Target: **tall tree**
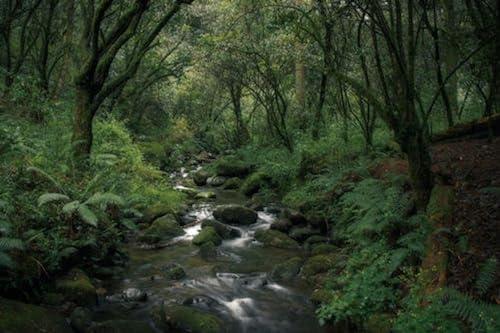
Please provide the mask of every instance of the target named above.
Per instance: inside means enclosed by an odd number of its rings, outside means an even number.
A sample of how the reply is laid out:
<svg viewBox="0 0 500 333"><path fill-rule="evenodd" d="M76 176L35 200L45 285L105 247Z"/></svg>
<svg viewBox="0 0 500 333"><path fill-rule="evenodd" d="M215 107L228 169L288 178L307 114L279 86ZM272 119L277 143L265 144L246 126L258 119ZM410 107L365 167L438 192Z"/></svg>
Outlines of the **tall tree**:
<svg viewBox="0 0 500 333"><path fill-rule="evenodd" d="M100 106L108 96L128 82L135 74L139 68L142 59L149 50L159 34L181 8L181 4L190 4L194 0L175 0L152 26L147 22L141 26L142 18L152 5L152 1L146 0L136 0L131 3L113 0L103 0L96 4L91 0L79 3L82 11L83 25L82 32L80 37L79 50L83 55L82 65L76 76L75 82L76 94L76 107L74 113L74 118L72 142L73 156L76 161L86 160L91 151L93 137L92 130L93 120ZM135 43L134 52L130 57L124 70L112 76L110 74L111 68L115 59L122 48L134 39ZM115 23L106 28L105 23L110 21L110 15ZM125 6L124 8L115 8L120 5Z"/></svg>

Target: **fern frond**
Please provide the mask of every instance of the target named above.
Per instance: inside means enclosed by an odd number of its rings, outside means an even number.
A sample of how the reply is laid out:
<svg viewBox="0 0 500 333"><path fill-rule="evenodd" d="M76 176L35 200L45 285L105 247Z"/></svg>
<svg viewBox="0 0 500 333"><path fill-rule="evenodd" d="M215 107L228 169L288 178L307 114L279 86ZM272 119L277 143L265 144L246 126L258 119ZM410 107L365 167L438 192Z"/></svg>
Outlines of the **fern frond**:
<svg viewBox="0 0 500 333"><path fill-rule="evenodd" d="M43 170L39 168L35 167L28 167L27 169L28 171L33 172L42 176L49 181L62 192L65 193L64 189L63 188L60 184L60 183L56 181L57 180Z"/></svg>
<svg viewBox="0 0 500 333"><path fill-rule="evenodd" d="M124 218L126 219L121 219L121 221L122 225L126 227L127 229L132 230L137 230L137 226L136 225L131 219L128 219Z"/></svg>
<svg viewBox="0 0 500 333"><path fill-rule="evenodd" d="M473 332L482 333L495 333L499 331L500 325L498 318L500 318L500 309L497 305L493 305L476 301L467 295L455 289L449 288L444 290L444 297L448 300L446 307L450 314L469 324Z"/></svg>
<svg viewBox="0 0 500 333"><path fill-rule="evenodd" d="M14 266L14 262L11 257L7 254L0 251L0 267L13 268Z"/></svg>
<svg viewBox="0 0 500 333"><path fill-rule="evenodd" d="M46 204L54 202L65 202L70 200L70 199L67 195L59 193L45 193L38 198L38 206L40 207Z"/></svg>
<svg viewBox="0 0 500 333"><path fill-rule="evenodd" d="M119 206L123 206L125 205L125 201L121 196L111 193L102 193L98 192L91 196L84 204L89 205L102 205L106 206L110 204L113 204Z"/></svg>
<svg viewBox="0 0 500 333"><path fill-rule="evenodd" d="M493 257L487 260L482 266L478 274L475 286L480 296L483 296L488 290L492 286L496 279L497 269L497 258Z"/></svg>
<svg viewBox="0 0 500 333"><path fill-rule="evenodd" d="M62 209L62 212L68 215L74 214L73 213L77 210L80 205L80 203L78 200L74 200L76 201L73 201L64 205Z"/></svg>
<svg viewBox="0 0 500 333"><path fill-rule="evenodd" d="M20 250L24 249L24 244L22 240L18 239L5 237L1 237L0 240L0 251L11 250L15 249Z"/></svg>
<svg viewBox="0 0 500 333"><path fill-rule="evenodd" d="M77 209L79 215L83 222L95 227L97 226L98 220L97 216L84 204L80 204Z"/></svg>

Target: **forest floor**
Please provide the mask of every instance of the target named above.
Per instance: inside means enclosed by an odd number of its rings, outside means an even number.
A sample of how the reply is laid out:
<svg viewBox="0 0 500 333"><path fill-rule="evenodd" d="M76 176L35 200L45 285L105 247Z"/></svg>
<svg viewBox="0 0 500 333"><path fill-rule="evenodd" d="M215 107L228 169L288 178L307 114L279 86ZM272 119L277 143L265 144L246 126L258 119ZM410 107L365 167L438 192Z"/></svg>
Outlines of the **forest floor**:
<svg viewBox="0 0 500 333"><path fill-rule="evenodd" d="M435 144L432 148L433 167L435 172L442 177L443 182L453 186L456 194L456 202L453 214L452 225L448 226L456 245L456 251L450 252L449 275L448 285L470 292L474 290L474 282L481 265L489 258L494 257L500 258L500 137L495 137L490 144L487 139L473 139L467 138L453 142ZM492 289L492 301L500 305L500 274L498 274L496 285Z"/></svg>

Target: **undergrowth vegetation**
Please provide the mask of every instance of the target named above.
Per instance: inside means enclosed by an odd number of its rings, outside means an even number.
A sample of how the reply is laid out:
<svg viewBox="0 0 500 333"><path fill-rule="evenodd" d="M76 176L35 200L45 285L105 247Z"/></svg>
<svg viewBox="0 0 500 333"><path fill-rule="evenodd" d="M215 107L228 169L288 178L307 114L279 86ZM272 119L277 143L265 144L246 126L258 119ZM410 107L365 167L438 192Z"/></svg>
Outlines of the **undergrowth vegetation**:
<svg viewBox="0 0 500 333"><path fill-rule="evenodd" d="M26 288L35 292L40 282L73 265L85 265L92 269L103 263L122 255L120 248L127 231L137 228L135 222L143 216L140 212L153 205L157 205L168 211L174 211L183 198L172 190L162 172L145 162L139 146L133 140L124 124L111 118L102 118L95 125L96 138L94 154L86 167L80 172L72 165L69 134L62 130L70 125L70 119L62 116L59 108L55 105L41 126L21 116L14 117L2 115L0 122L1 161L0 198L1 208L0 223L0 269L7 274L2 274L2 291L7 292Z"/></svg>

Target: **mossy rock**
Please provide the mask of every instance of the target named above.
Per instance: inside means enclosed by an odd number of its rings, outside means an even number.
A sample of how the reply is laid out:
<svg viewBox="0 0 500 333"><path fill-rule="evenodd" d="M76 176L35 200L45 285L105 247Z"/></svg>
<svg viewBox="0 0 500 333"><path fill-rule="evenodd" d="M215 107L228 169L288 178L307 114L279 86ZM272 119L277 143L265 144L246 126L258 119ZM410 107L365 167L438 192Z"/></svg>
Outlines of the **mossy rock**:
<svg viewBox="0 0 500 333"><path fill-rule="evenodd" d="M207 180L210 176L211 175L207 172L203 170L202 170L195 172L192 176L192 178L194 182L197 186L203 186L207 184Z"/></svg>
<svg viewBox="0 0 500 333"><path fill-rule="evenodd" d="M329 240L329 238L325 236L319 235L313 235L311 236L305 240L305 243L311 246L315 245L316 244L324 244L328 242Z"/></svg>
<svg viewBox="0 0 500 333"><path fill-rule="evenodd" d="M330 244L326 244L322 243L324 244L314 244L312 247L311 254L314 256L324 254L331 254L336 252L339 251L338 247L335 246Z"/></svg>
<svg viewBox="0 0 500 333"><path fill-rule="evenodd" d="M42 298L42 303L48 305L54 306L62 304L64 301L64 295L60 293L49 292L45 294L44 294Z"/></svg>
<svg viewBox="0 0 500 333"><path fill-rule="evenodd" d="M299 244L294 240L289 237L285 234L281 232L274 230L258 230L255 234L255 239L260 242L269 247L273 247L286 249L290 249L299 248Z"/></svg>
<svg viewBox="0 0 500 333"><path fill-rule="evenodd" d="M79 305L86 306L92 306L96 304L97 298L96 288L92 284L88 276L82 270L78 269L72 269L67 275L57 280L55 284L57 291L63 294L66 300L74 302Z"/></svg>
<svg viewBox="0 0 500 333"><path fill-rule="evenodd" d="M207 311L193 307L178 305L172 305L164 307L164 319L167 324L172 330L176 331L196 333L218 333L227 332L221 319L215 315Z"/></svg>
<svg viewBox="0 0 500 333"><path fill-rule="evenodd" d="M227 190L233 190L238 189L240 188L242 184L242 180L240 178L236 177L232 177L232 178L227 179L225 183L224 184L223 188Z"/></svg>
<svg viewBox="0 0 500 333"><path fill-rule="evenodd" d="M39 306L32 305L6 299L0 298L0 332L5 333L72 333L73 331L69 326L65 319L57 313Z"/></svg>
<svg viewBox="0 0 500 333"><path fill-rule="evenodd" d="M158 202L147 207L143 213L143 217L141 218L141 222L150 224L151 223L158 218L159 218L168 214L171 213L170 209L168 208L168 204L166 204Z"/></svg>
<svg viewBox="0 0 500 333"><path fill-rule="evenodd" d="M278 219L272 223L270 228L273 230L275 230L286 233L292 228L292 224L291 221L285 218L281 218L279 219Z"/></svg>
<svg viewBox="0 0 500 333"><path fill-rule="evenodd" d="M216 194L215 192L207 191L201 191L203 192L198 192L195 197L195 199L200 200L202 200L215 199L217 195Z"/></svg>
<svg viewBox="0 0 500 333"><path fill-rule="evenodd" d="M271 274L271 278L275 281L286 281L294 279L298 274L304 260L299 257L294 257L282 263L277 265L273 270Z"/></svg>
<svg viewBox="0 0 500 333"><path fill-rule="evenodd" d="M215 220L210 219L206 219L201 222L201 224L202 228L209 227L210 227L214 228L219 236L223 239L229 239L236 238L241 236L241 232L238 230Z"/></svg>
<svg viewBox="0 0 500 333"><path fill-rule="evenodd" d="M380 313L382 314L375 314L369 317L364 323L364 328L365 332L370 333L390 333L392 328L392 323L394 316L390 314Z"/></svg>
<svg viewBox="0 0 500 333"><path fill-rule="evenodd" d="M87 308L83 307L76 307L72 312L70 316L70 320L71 326L77 333L84 333L88 331L88 329L92 324L92 315L91 311Z"/></svg>
<svg viewBox="0 0 500 333"><path fill-rule="evenodd" d="M87 333L154 333L156 332L147 322L131 320L111 320L99 323L98 323L91 328Z"/></svg>
<svg viewBox="0 0 500 333"><path fill-rule="evenodd" d="M200 246L205 243L211 242L215 245L219 245L223 242L221 238L217 232L214 227L207 226L200 231L200 233L193 238L192 243L195 245Z"/></svg>
<svg viewBox="0 0 500 333"><path fill-rule="evenodd" d="M173 215L168 214L155 220L149 227L145 229L139 237L139 241L151 244L169 240L175 237L183 235L186 232L180 226Z"/></svg>
<svg viewBox="0 0 500 333"><path fill-rule="evenodd" d="M219 176L228 177L243 177L248 174L250 170L249 166L240 160L231 157L225 158L220 160L216 162L215 167L216 174Z"/></svg>
<svg viewBox="0 0 500 333"><path fill-rule="evenodd" d="M270 184L271 178L266 174L262 172L255 172L245 179L241 187L241 192L247 196L251 196L257 193L262 189Z"/></svg>
<svg viewBox="0 0 500 333"><path fill-rule="evenodd" d="M316 255L307 259L303 266L301 270L301 275L305 278L309 278L317 274L324 273L328 272L334 265L337 261L337 256L331 255L319 254L321 255Z"/></svg>
<svg viewBox="0 0 500 333"><path fill-rule="evenodd" d="M303 242L307 239L312 236L320 235L321 234L320 230L315 229L308 227L295 227L290 230L289 235L291 238L299 242Z"/></svg>
<svg viewBox="0 0 500 333"><path fill-rule="evenodd" d="M214 217L218 220L224 223L230 224L243 225L248 225L252 224L256 222L258 217L257 213L253 210L243 206L237 205L223 205L217 207L213 213Z"/></svg>
<svg viewBox="0 0 500 333"><path fill-rule="evenodd" d="M332 298L332 292L327 289L323 288L319 288L314 290L310 297L310 299L312 303L317 305L331 302Z"/></svg>

